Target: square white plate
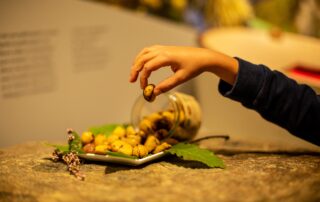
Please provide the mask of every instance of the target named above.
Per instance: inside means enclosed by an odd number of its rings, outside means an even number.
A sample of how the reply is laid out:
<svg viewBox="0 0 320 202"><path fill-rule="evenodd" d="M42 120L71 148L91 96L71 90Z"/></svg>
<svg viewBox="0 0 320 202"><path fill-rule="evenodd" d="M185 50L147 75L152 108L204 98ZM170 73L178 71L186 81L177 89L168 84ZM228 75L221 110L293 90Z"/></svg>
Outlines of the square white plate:
<svg viewBox="0 0 320 202"><path fill-rule="evenodd" d="M159 153L146 156L146 157L139 159L134 159L109 155L102 155L89 153L85 154L79 154L79 157L87 160L96 161L101 161L105 162L121 164L135 166L141 165L145 163L150 162L154 160L158 159L166 155L166 153L164 152L159 152Z"/></svg>

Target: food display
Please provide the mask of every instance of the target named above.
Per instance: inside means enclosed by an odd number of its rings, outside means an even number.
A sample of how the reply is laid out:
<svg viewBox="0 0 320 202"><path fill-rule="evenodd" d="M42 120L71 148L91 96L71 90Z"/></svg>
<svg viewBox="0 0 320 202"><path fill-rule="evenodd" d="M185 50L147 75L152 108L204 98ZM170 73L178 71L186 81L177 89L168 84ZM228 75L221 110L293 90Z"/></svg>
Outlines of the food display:
<svg viewBox="0 0 320 202"><path fill-rule="evenodd" d="M104 155L110 152L118 152L130 156L134 156L139 158L143 158L149 154L155 154L165 150L169 148L174 144L178 143L178 141L172 138L167 138L169 133L168 132L171 123L164 116L159 115L162 113L157 113L151 115L142 120L139 130L135 130L132 125L119 125L114 128L110 135L100 134L94 135L92 132L88 131L83 132L81 136L82 150L86 153L91 153Z"/></svg>
<svg viewBox="0 0 320 202"><path fill-rule="evenodd" d="M150 84L143 90L143 96L139 97L138 102L134 105L132 113L132 124L107 124L99 126L90 127L79 135L74 129L67 129L68 139L68 145L47 144L55 148L51 159L56 162L61 161L66 164L69 172L81 180L85 180L85 175L80 170L80 164L87 160L100 161L111 163L117 163L126 165L135 166L155 160L167 155L175 155L182 159L202 162L209 167L224 168L223 161L216 156L212 151L200 148L195 144L196 140L193 140L201 124L201 112L197 101L191 96L181 93L166 94L162 96L157 97L157 102L153 102L155 97L153 92L155 85Z"/></svg>
<svg viewBox="0 0 320 202"><path fill-rule="evenodd" d="M139 158L143 158L151 154L156 154L171 148L171 146L181 142L191 140L197 132L201 124L200 116L201 116L199 107L193 97L183 94L175 93L175 97L177 101L174 105L170 105L162 110L150 113L145 115L139 119L139 122L134 125L118 125L108 134L93 134L92 132L88 131L83 132L81 136L82 150L86 153L90 153L104 155L110 152L117 152L122 154ZM153 94L154 86L153 84L149 84L144 90L143 94L145 99L149 102L155 99Z"/></svg>
<svg viewBox="0 0 320 202"><path fill-rule="evenodd" d="M154 92L155 84L149 84L144 88L143 92L143 96L139 97L136 102L133 106L132 115L132 123L134 127L138 128L148 134L154 132L151 127L158 129L158 124L163 130L157 131L157 135L161 136L170 136L174 138L179 141L187 141L193 139L197 133L201 125L201 110L198 102L193 96L178 92L163 93L155 98Z"/></svg>

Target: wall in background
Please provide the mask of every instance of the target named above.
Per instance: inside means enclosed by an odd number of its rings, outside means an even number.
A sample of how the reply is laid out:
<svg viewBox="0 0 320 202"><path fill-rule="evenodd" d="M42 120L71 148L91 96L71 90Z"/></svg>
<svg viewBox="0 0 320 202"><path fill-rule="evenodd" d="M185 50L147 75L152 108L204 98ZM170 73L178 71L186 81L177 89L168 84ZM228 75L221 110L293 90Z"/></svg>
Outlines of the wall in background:
<svg viewBox="0 0 320 202"><path fill-rule="evenodd" d="M59 141L65 142L66 136L65 129L71 127L78 131L82 131L93 125L130 122L130 112L135 99L140 95L141 91L138 84L128 84L129 69L134 57L142 47L156 44L173 45L196 46L197 34L195 30L173 23L160 20L117 8L86 1L68 0L61 1L47 0L31 0L27 1L9 0L1 0L0 6L0 147L6 146L32 140ZM217 91L218 79L212 75L205 74L175 90L186 92L198 96L203 110L203 124L200 135L223 133L229 134L234 138L274 143L279 142L283 144L289 143L310 146L302 141L298 140L279 127L265 121L257 114L244 108L239 104L222 97ZM151 82L157 83L170 74L167 68L152 75Z"/></svg>
<svg viewBox="0 0 320 202"><path fill-rule="evenodd" d="M71 0L58 1L52 0L31 0L27 1L5 0L0 2L0 125L0 146L5 146L31 140L65 141L65 129L71 127L78 131L82 131L90 126L108 123L119 123L130 122L131 107L141 91L138 84L133 85L128 82L129 70L135 56L143 47L156 44L195 45L195 32L188 28L159 20L138 15L112 7L103 6L91 2ZM164 70L151 77L151 82L156 83L168 76L169 71ZM192 91L192 83L179 87L190 92Z"/></svg>

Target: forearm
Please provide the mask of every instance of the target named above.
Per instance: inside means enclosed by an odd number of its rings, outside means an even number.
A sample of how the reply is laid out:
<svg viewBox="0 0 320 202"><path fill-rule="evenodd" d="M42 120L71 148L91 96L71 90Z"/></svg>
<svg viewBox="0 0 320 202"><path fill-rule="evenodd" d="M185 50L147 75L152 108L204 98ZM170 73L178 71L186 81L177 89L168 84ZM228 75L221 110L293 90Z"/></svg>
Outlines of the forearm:
<svg viewBox="0 0 320 202"><path fill-rule="evenodd" d="M320 99L312 89L305 85L299 85L294 80L290 79L281 73L276 71L272 71L266 67L261 65L255 65L239 59L239 71L234 86L230 85L224 82L220 82L219 87L219 91L225 96L240 102L245 106L254 110L261 114L264 118L288 130L293 134L311 142L320 146L320 127L318 127L320 120Z"/></svg>
<svg viewBox="0 0 320 202"><path fill-rule="evenodd" d="M234 58L221 53L209 50L208 49L209 54L211 54L208 58L207 64L203 66L205 66L205 71L207 71L213 73L223 80L231 85L233 85L236 79L238 72L239 66L238 62L239 61Z"/></svg>

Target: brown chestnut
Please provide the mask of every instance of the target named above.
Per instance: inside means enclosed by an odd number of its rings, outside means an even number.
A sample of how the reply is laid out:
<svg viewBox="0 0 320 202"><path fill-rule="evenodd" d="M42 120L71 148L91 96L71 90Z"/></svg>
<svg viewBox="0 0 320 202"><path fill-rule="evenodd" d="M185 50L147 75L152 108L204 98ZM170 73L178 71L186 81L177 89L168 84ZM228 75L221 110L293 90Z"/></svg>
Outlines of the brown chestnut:
<svg viewBox="0 0 320 202"><path fill-rule="evenodd" d="M154 91L155 85L153 84L149 84L144 88L143 93L143 95L146 101L147 100L149 102L153 102L155 99Z"/></svg>

